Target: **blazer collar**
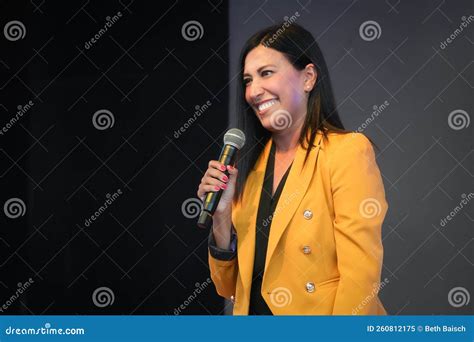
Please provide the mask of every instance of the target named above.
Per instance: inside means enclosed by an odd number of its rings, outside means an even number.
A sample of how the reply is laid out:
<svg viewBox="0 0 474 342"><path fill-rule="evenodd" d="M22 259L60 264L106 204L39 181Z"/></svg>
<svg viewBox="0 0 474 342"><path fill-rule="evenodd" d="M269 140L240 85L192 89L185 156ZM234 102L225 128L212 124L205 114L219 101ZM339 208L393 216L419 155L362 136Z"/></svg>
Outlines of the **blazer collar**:
<svg viewBox="0 0 474 342"><path fill-rule="evenodd" d="M266 144L253 169L248 176L241 201L234 205L232 220L237 233L239 270L241 275L243 284L245 288L251 285L255 252L256 221L265 172L272 143L271 137ZM281 237L294 215L306 192L315 170L317 158L321 146L322 132L318 131L314 142L314 146L309 155L303 167L306 151L301 145L298 146L293 163L273 216L266 257L265 271L266 271Z"/></svg>

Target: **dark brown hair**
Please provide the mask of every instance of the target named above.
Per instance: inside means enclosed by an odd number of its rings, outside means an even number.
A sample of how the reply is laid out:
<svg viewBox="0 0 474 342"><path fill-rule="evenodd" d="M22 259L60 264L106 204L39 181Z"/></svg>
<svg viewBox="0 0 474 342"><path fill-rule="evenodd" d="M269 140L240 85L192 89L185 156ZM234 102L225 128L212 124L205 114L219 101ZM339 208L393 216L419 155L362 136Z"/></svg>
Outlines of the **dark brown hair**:
<svg viewBox="0 0 474 342"><path fill-rule="evenodd" d="M240 83L237 89L237 125L246 135L246 144L239 152L237 160L238 175L235 195L234 199L241 199L246 179L271 136L271 132L264 128L252 109L247 103L245 97L245 86L243 78L243 73L246 57L250 51L260 45L274 49L284 54L291 64L298 70L302 70L309 64L314 64L317 72L317 81L309 95L306 115L299 139L299 144L307 150L305 158L305 163L312 148L318 130L322 131L324 138L330 132L351 133L345 129L337 111L327 66L322 53L312 34L302 27L294 23L289 25L284 23L263 29L248 39L241 52L239 65Z"/></svg>

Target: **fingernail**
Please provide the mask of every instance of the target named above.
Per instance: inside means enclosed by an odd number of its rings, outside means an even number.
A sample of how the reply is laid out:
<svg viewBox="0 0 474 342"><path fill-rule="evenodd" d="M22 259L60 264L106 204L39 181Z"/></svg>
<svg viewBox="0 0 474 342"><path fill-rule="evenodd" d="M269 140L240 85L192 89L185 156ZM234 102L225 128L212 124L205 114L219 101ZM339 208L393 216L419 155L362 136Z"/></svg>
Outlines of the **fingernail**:
<svg viewBox="0 0 474 342"><path fill-rule="evenodd" d="M226 182L228 181L228 177L224 175L222 178L223 181Z"/></svg>
<svg viewBox="0 0 474 342"><path fill-rule="evenodd" d="M223 165L221 165L220 169L221 171L225 171L226 169L227 168Z"/></svg>
<svg viewBox="0 0 474 342"><path fill-rule="evenodd" d="M220 187L223 189L227 189L227 185L225 184L224 184Z"/></svg>
<svg viewBox="0 0 474 342"><path fill-rule="evenodd" d="M228 170L232 170L234 168L232 166L228 165L227 168Z"/></svg>
<svg viewBox="0 0 474 342"><path fill-rule="evenodd" d="M219 186L215 186L215 190L220 190L220 187Z"/></svg>

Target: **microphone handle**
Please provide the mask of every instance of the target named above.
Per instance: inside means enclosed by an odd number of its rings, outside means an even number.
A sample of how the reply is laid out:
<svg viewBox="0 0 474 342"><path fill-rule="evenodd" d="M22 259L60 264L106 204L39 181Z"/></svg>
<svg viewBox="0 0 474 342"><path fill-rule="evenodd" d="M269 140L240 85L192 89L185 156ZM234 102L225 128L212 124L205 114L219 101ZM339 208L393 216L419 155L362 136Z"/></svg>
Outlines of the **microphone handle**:
<svg viewBox="0 0 474 342"><path fill-rule="evenodd" d="M218 205L218 203L222 195L223 189L218 190L220 191L214 192L208 192L205 197L202 210L198 222L198 226L201 228L210 228L212 224L212 217ZM238 150L237 148L229 144L224 146L219 157L218 161L224 165L234 165ZM227 169L223 173L229 178L229 173Z"/></svg>

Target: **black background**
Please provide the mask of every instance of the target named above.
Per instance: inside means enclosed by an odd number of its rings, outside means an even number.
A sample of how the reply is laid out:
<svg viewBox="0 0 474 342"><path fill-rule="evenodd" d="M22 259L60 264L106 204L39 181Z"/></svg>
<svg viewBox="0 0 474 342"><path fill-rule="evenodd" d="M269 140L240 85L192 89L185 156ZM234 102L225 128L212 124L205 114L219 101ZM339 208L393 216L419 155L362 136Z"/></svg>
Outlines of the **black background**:
<svg viewBox="0 0 474 342"><path fill-rule="evenodd" d="M31 277L34 282L4 313L11 314L172 314L193 292L197 283L203 284L208 278L206 232L198 229L194 219L187 219L182 212L181 205L186 199L196 197L197 188L208 161L218 154L227 123L228 45L226 2L163 1L122 3L115 1L80 2L48 1L40 5L24 1L3 1L1 26L12 20L20 20L27 29L23 40L9 41L1 37L1 110L2 126L14 116L18 106L33 101L33 107L1 137L0 161L2 204L9 198L21 198L26 206L26 214L16 219L1 217L0 289L4 302L15 293L18 283L24 283ZM223 305L212 284L183 310L183 314L215 314L221 312ZM112 306L97 308L91 298L95 289L103 286L110 288L116 297ZM115 193L118 188L124 193L91 225L87 228L83 222L104 203L107 194ZM97 130L92 123L93 113L104 108L113 113L115 122L108 130ZM205 29L201 39L190 41L183 38L181 28L188 20L198 20ZM175 139L174 134L193 114L196 106L201 106L208 101L212 104L189 129ZM84 45L106 24L106 17L115 15L119 10L123 16L87 50Z"/></svg>

